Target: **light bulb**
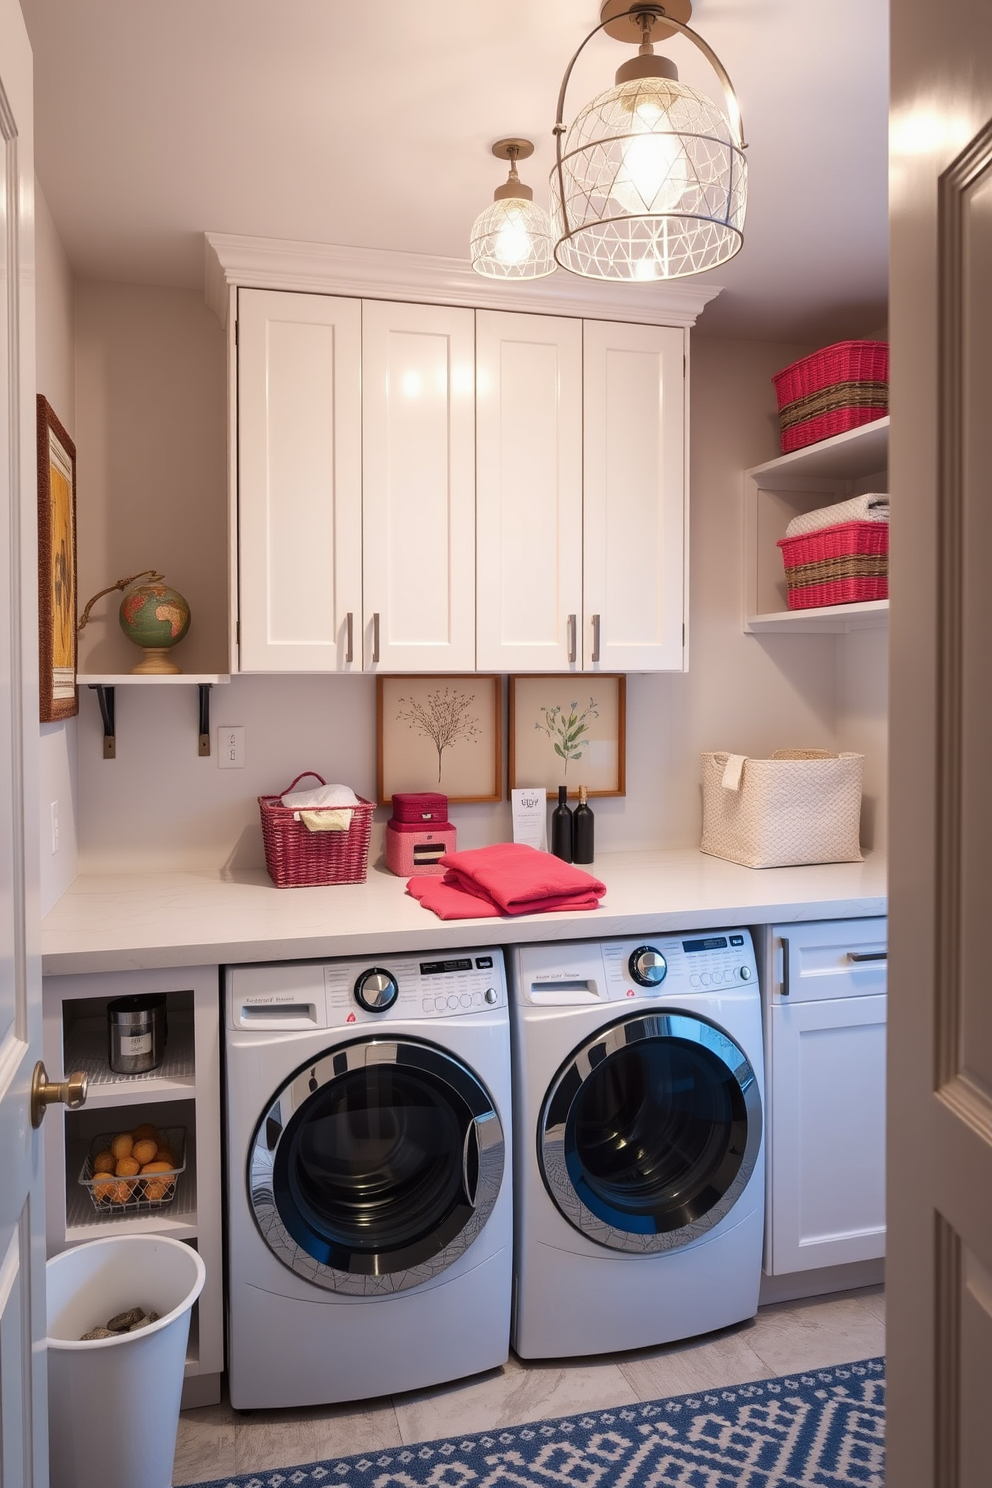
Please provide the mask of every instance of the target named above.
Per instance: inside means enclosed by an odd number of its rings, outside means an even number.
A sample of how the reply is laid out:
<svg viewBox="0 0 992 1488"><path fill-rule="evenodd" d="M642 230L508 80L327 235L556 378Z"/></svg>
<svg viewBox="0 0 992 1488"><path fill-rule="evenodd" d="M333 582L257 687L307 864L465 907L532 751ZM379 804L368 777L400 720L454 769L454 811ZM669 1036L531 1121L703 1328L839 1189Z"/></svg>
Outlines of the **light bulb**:
<svg viewBox="0 0 992 1488"><path fill-rule="evenodd" d="M631 214L660 214L673 211L682 197L686 184L683 171L678 168L683 149L677 135L666 132L655 132L668 123L666 112L652 100L641 99L632 113L633 136L624 141L621 151L621 165L610 193Z"/></svg>
<svg viewBox="0 0 992 1488"><path fill-rule="evenodd" d="M526 224L525 214L513 201L506 201L505 206L505 218L496 235L493 249L495 256L500 263L507 266L514 266L526 262L533 250L533 242Z"/></svg>

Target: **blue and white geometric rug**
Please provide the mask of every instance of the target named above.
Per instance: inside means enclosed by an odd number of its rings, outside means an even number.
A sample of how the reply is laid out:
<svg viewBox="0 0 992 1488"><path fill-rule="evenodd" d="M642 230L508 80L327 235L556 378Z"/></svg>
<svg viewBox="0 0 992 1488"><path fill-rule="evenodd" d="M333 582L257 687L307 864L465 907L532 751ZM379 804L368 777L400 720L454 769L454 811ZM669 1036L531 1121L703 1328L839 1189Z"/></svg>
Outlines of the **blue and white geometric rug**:
<svg viewBox="0 0 992 1488"><path fill-rule="evenodd" d="M874 1359L725 1388L358 1455L198 1484L188 1488L884 1488L884 1358Z"/></svg>

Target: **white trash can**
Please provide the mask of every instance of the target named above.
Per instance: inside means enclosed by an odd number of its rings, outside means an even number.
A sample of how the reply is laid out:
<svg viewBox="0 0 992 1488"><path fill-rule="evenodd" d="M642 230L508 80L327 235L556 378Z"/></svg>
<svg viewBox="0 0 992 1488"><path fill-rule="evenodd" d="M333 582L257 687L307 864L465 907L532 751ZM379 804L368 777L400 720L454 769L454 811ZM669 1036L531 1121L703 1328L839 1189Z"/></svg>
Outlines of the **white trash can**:
<svg viewBox="0 0 992 1488"><path fill-rule="evenodd" d="M188 1244L158 1235L116 1235L81 1244L47 1261L48 1356L51 1488L170 1488L191 1309L203 1286L206 1272L202 1259ZM83 1342L80 1335L105 1324L114 1315L136 1306L161 1314L158 1320L140 1331Z"/></svg>

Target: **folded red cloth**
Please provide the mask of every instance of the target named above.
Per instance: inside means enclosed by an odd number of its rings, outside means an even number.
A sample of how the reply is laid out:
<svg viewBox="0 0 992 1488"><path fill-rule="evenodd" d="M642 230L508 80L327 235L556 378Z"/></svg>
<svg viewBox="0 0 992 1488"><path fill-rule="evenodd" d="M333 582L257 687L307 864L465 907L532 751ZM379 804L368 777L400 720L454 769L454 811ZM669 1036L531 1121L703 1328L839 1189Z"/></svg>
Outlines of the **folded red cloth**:
<svg viewBox="0 0 992 1488"><path fill-rule="evenodd" d="M442 883L489 898L501 912L511 915L544 912L560 909L595 909L607 888L600 880L548 853L518 843L499 843L492 846L447 854L438 861L446 870Z"/></svg>
<svg viewBox="0 0 992 1488"><path fill-rule="evenodd" d="M445 883L443 879L436 877L414 877L407 883L407 892L443 920L485 917L501 917L501 912L492 902Z"/></svg>

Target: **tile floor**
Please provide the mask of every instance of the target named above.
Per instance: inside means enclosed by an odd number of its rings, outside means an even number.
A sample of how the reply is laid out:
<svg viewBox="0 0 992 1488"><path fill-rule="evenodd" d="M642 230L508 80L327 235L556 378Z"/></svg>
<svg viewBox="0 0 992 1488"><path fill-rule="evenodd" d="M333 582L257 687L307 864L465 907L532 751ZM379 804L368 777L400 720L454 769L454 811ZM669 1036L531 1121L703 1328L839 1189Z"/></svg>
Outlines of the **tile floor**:
<svg viewBox="0 0 992 1488"><path fill-rule="evenodd" d="M513 1356L503 1368L450 1385L347 1405L297 1410L261 1411L242 1417L225 1404L182 1413L173 1474L174 1485L269 1469L531 1421L771 1377L796 1370L834 1365L884 1353L884 1292L880 1286L764 1307L753 1321L699 1339L607 1357L561 1361L524 1362Z"/></svg>

